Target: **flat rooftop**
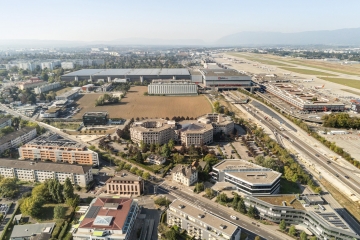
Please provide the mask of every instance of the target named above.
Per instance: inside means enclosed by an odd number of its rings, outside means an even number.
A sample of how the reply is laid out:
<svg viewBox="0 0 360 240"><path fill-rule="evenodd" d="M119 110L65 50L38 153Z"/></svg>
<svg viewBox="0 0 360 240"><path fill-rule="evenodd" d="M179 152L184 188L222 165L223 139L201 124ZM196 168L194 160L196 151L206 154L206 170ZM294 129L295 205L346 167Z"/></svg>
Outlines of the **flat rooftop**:
<svg viewBox="0 0 360 240"><path fill-rule="evenodd" d="M213 129L213 127L211 123L208 124L199 122L196 120L183 120L185 121L180 121L179 123L181 127L179 130L182 132L193 133L201 132L199 133L201 133L205 131Z"/></svg>
<svg viewBox="0 0 360 240"><path fill-rule="evenodd" d="M22 147L28 147L29 145L48 146L62 147L81 148L85 148L85 145L82 144L78 142L68 139L57 134L52 132L48 132L44 134L43 134L27 143Z"/></svg>
<svg viewBox="0 0 360 240"><path fill-rule="evenodd" d="M208 76L226 77L227 76L249 76L247 75L239 72L235 70L229 69L201 69L201 72L203 72L203 75Z"/></svg>
<svg viewBox="0 0 360 240"><path fill-rule="evenodd" d="M181 211L194 218L204 223L212 228L215 228L222 232L229 235L230 236L235 232L238 227L235 225L211 214L193 206L183 201L177 199L171 203L170 207L176 208L176 210ZM221 228L220 225L225 227ZM199 216L203 216L200 219ZM181 206L182 208L179 207Z"/></svg>
<svg viewBox="0 0 360 240"><path fill-rule="evenodd" d="M122 170L122 171L116 173L116 175L108 180L109 182L113 180L118 180L122 181L125 180L134 181L138 181L142 179L139 176L132 174L127 171Z"/></svg>
<svg viewBox="0 0 360 240"><path fill-rule="evenodd" d="M272 204L272 205L283 206L283 202L285 202L287 207L292 207L296 209L305 210L305 209L301 203L297 200L295 195L291 194L287 194L285 195L281 195L263 196L258 196L254 197L257 198L265 202Z"/></svg>
<svg viewBox="0 0 360 240"><path fill-rule="evenodd" d="M140 69L84 69L66 74L61 77L65 77L86 76L120 76L124 75L129 76L142 76L151 75L155 76L168 75L186 75L186 76L190 75L190 73L188 69L184 68L154 68L144 69L138 68Z"/></svg>
<svg viewBox="0 0 360 240"><path fill-rule="evenodd" d="M62 163L45 162L39 161L37 162L33 161L21 160L5 159L1 158L0 161L0 167L13 168L32 170L45 171L47 171L65 173L80 174L84 174L88 172L91 168L91 166L85 165L78 165Z"/></svg>
<svg viewBox="0 0 360 240"><path fill-rule="evenodd" d="M33 224L15 225L14 227L10 237L12 239L16 238L21 239L25 237L30 237L34 234L49 233L54 229L55 225L55 223L36 223L38 224Z"/></svg>
<svg viewBox="0 0 360 240"><path fill-rule="evenodd" d="M19 130L5 135L0 138L0 145L1 145L17 138L30 132L36 128L30 127L26 127L19 129Z"/></svg>
<svg viewBox="0 0 360 240"><path fill-rule="evenodd" d="M135 129L136 131L143 132L156 132L173 127L175 127L175 121L162 119L145 119L147 120L138 121L134 122L131 127L131 129ZM151 124L151 127L146 127L143 125Z"/></svg>
<svg viewBox="0 0 360 240"><path fill-rule="evenodd" d="M0 118L0 124L2 124L12 118Z"/></svg>
<svg viewBox="0 0 360 240"><path fill-rule="evenodd" d="M87 112L82 116L107 116L108 114L108 112Z"/></svg>
<svg viewBox="0 0 360 240"><path fill-rule="evenodd" d="M281 173L274 171L271 169L265 168L245 160L239 159L227 159L213 166L214 170L225 172L229 175L231 175L244 181L254 185L261 184L259 185L266 184L270 184L272 183L281 177Z"/></svg>

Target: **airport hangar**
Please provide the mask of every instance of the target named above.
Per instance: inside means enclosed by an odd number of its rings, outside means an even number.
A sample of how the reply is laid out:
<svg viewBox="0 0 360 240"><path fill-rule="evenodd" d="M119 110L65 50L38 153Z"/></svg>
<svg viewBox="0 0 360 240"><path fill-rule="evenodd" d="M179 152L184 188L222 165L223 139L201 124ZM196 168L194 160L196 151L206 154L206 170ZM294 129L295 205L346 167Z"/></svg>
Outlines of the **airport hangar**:
<svg viewBox="0 0 360 240"><path fill-rule="evenodd" d="M190 80L191 76L189 70L185 68L172 69L166 68L157 68L155 69L84 69L66 74L60 77L62 81L90 80L95 81L102 79L106 82L110 82L116 78L121 79L125 79L132 82L139 81L143 82L144 80L149 81L156 79L183 79Z"/></svg>

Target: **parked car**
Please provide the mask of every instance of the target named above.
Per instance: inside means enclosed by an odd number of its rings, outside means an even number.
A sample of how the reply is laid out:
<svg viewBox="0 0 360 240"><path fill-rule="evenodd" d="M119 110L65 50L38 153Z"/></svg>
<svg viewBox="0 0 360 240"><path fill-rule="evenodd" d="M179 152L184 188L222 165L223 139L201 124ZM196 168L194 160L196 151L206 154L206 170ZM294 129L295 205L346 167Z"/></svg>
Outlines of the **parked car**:
<svg viewBox="0 0 360 240"><path fill-rule="evenodd" d="M230 218L234 220L237 220L237 217L233 215L231 215Z"/></svg>

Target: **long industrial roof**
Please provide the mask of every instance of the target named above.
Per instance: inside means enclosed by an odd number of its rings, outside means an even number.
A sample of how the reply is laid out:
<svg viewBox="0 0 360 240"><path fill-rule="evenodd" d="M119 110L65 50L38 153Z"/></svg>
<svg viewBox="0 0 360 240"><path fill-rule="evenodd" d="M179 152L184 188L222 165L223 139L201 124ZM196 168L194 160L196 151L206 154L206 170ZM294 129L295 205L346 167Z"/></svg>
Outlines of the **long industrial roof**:
<svg viewBox="0 0 360 240"><path fill-rule="evenodd" d="M153 69L149 68L150 69L84 69L63 75L63 77L82 76L112 76L125 75L129 76L136 75L157 75L155 76L162 75L190 75L190 73L188 69L184 68L157 68Z"/></svg>

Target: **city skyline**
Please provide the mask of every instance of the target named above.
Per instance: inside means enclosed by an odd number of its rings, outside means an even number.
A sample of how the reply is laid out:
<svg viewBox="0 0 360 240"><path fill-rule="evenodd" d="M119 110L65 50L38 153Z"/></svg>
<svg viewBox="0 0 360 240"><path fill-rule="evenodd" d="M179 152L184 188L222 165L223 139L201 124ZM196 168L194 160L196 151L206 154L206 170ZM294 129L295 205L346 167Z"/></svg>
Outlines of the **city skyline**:
<svg viewBox="0 0 360 240"><path fill-rule="evenodd" d="M210 44L225 36L245 31L262 32L281 32L286 33L307 31L328 30L347 28L357 28L360 17L357 13L358 1L347 1L347 5L337 1L303 1L299 2L277 1L271 3L264 3L260 1L230 1L220 4L216 1L198 2L184 1L174 2L158 1L152 2L134 1L130 2L126 1L73 1L51 2L40 0L30 2L17 0L2 4L3 10L0 20L5 23L0 40L24 39L74 41L90 42L95 41L111 41L127 39L162 39L169 40L190 39L200 43Z"/></svg>

